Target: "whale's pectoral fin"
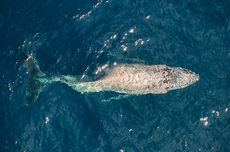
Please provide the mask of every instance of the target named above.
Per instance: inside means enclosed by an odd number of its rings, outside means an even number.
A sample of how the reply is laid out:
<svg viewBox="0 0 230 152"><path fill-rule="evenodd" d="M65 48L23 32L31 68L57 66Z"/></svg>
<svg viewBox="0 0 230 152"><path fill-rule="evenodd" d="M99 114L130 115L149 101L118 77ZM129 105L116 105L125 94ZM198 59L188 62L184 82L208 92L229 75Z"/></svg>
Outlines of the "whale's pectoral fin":
<svg viewBox="0 0 230 152"><path fill-rule="evenodd" d="M45 74L40 71L39 67L33 59L32 56L28 55L24 52L21 52L20 54L22 61L23 59L23 64L27 71L29 79L28 80L26 91L26 105L30 105L36 101L41 91L42 87L42 83L46 83L39 80L47 79L45 78Z"/></svg>
<svg viewBox="0 0 230 152"><path fill-rule="evenodd" d="M135 95L133 94L122 94L124 95L119 95L115 97L111 97L108 99L103 99L102 102L110 102L112 100L118 100L128 98L131 96Z"/></svg>

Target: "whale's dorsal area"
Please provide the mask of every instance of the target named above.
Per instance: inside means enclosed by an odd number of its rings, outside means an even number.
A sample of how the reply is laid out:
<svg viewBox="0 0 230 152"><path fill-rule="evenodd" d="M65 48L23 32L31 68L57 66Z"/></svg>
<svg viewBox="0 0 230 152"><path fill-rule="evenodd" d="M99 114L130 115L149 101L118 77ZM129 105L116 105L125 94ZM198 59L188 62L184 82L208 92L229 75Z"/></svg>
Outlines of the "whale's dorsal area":
<svg viewBox="0 0 230 152"><path fill-rule="evenodd" d="M28 75L29 80L27 85L26 94L27 105L34 103L37 99L45 83L60 82L64 83L73 88L73 89L82 93L89 92L111 91L115 92L127 94L162 94L167 92L171 90L183 88L188 86L194 83L199 80L199 75L187 69L179 67L171 67L164 65L154 65L132 64L120 64L116 65L110 69L105 77L104 75L101 79L94 81L86 82L82 82L74 76L63 76L63 75L52 77L47 77L40 69L38 65L31 55L21 52L21 59L22 57L24 67L26 67Z"/></svg>
<svg viewBox="0 0 230 152"><path fill-rule="evenodd" d="M178 67L171 67L164 65L153 65L131 64L121 64L112 68L108 74L100 79L96 81L91 82L69 83L67 79L73 79L69 76L65 76L65 81L62 81L74 89L83 93L86 92L115 91L114 92L129 94L146 94L150 93L155 94L162 94L167 92L171 90L183 88L188 86L194 83L199 80L199 75L187 69L182 68Z"/></svg>

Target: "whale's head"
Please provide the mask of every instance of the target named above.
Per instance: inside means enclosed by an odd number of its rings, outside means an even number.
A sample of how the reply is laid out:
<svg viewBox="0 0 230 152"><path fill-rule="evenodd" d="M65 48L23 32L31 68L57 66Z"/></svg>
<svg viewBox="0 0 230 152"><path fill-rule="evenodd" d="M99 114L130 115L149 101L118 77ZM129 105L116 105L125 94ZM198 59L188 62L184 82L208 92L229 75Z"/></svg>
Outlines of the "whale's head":
<svg viewBox="0 0 230 152"><path fill-rule="evenodd" d="M183 88L193 84L198 81L199 81L199 74L197 74L194 72L190 70L183 68L175 68L174 73L172 73L171 77L173 81L172 85L169 90L171 90Z"/></svg>

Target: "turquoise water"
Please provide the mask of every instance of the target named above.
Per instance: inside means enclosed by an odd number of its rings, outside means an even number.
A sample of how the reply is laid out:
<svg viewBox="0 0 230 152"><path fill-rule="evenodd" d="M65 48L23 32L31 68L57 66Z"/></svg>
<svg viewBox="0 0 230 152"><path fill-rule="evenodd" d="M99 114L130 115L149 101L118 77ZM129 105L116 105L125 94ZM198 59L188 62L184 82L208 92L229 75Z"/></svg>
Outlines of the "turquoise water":
<svg viewBox="0 0 230 152"><path fill-rule="evenodd" d="M153 1L143 0L112 0L104 1L88 0L83 2L75 1L23 1L11 0L0 4L0 50L1 68L0 72L1 82L0 129L0 151L19 152L67 151L132 152L182 152L187 151L196 152L206 152L210 151L223 152L230 151L230 55L230 1L204 1L174 0ZM171 91L166 94L156 95L151 94L137 96L104 102L100 101L120 94L112 92L88 93L82 94L61 83L53 83L44 87L36 103L26 107L25 93L28 77L20 59L20 51L33 54L42 71L47 75L87 75L90 80L99 79L105 72L97 70L101 67L118 63L164 64L189 69L200 74L200 80L193 85L183 89Z"/></svg>

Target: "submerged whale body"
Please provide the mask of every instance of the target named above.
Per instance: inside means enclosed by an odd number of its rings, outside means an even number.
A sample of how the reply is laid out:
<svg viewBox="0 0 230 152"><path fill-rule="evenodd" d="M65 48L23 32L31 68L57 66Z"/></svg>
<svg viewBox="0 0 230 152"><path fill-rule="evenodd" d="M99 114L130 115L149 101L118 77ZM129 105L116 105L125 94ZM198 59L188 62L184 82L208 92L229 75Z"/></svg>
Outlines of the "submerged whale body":
<svg viewBox="0 0 230 152"><path fill-rule="evenodd" d="M20 54L24 64L22 64L26 67L29 79L28 80L26 91L26 97L27 105L29 105L35 102L38 97L40 92L41 92L41 82L39 80L42 76L43 75L44 75L40 70L38 66L34 60L33 60L32 56L28 56L26 53L22 52Z"/></svg>
<svg viewBox="0 0 230 152"><path fill-rule="evenodd" d="M107 75L96 81L84 82L79 81L76 77L67 75L68 76L49 77L51 78L44 77L44 74L40 70L38 66L30 56L25 57L26 54L24 54L24 64L28 70L28 73L34 73L30 74L30 78L26 96L27 102L28 105L35 102L41 90L39 87L41 87L41 83L45 83L60 82L64 83L73 88L73 89L82 93L89 92L111 91L115 92L127 94L162 94L166 93L171 90L184 88L194 83L199 80L199 75L187 69L179 67L171 67L164 65L153 65L131 64L122 64L114 66L108 73Z"/></svg>

